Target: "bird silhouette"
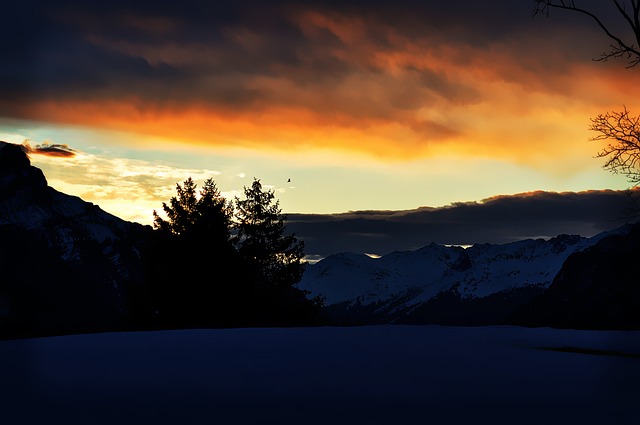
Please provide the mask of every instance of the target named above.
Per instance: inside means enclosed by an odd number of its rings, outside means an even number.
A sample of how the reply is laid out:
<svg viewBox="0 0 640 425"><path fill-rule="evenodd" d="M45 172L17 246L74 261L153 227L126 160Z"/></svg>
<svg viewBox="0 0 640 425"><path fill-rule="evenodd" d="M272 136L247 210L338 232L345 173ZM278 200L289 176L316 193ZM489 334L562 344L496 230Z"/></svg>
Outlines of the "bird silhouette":
<svg viewBox="0 0 640 425"><path fill-rule="evenodd" d="M287 181L287 182L291 182L291 181L290 177Z"/></svg>

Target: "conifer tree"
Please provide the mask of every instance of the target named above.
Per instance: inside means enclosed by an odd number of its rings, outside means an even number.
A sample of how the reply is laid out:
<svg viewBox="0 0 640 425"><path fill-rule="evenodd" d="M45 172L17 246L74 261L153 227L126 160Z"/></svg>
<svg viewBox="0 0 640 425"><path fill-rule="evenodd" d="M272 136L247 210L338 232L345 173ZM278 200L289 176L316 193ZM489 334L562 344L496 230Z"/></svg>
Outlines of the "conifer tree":
<svg viewBox="0 0 640 425"><path fill-rule="evenodd" d="M154 210L154 226L157 234L150 257L150 282L158 309L160 325L164 327L296 325L318 323L320 304L315 300L311 301L306 298L306 293L295 287L304 272L304 244L293 235L285 235L285 220L273 191L263 191L260 181L255 178L251 188L244 187L244 198L230 203L223 198L212 179L207 180L198 194L193 179L189 178L176 186L176 196L163 205L165 220Z"/></svg>
<svg viewBox="0 0 640 425"><path fill-rule="evenodd" d="M299 282L305 269L304 256L304 243L300 241L292 234L285 234L285 225L286 215L282 214L279 204L272 190L263 191L260 179L255 179L250 187L244 187L244 199L235 198L235 228L237 232L233 240L241 259L245 261L256 275L255 276L261 283L285 287L289 287Z"/></svg>
<svg viewBox="0 0 640 425"><path fill-rule="evenodd" d="M231 209L229 204L221 195L212 179L206 180L201 190L197 193L197 184L190 177L181 184L176 184L176 196L171 198L169 204L163 202L163 209L167 218L163 219L155 210L153 213L156 235L150 255L150 283L161 324L180 327L218 325L226 317L230 316L228 311L233 305L233 299L239 298L233 285L225 277L225 268L233 268L237 256L230 239L231 217ZM203 273L203 265L208 272Z"/></svg>
<svg viewBox="0 0 640 425"><path fill-rule="evenodd" d="M197 186L190 176L184 181L183 186L176 184L177 196L170 199L170 205L163 203L163 209L167 217L167 221L160 217L155 210L153 211L154 227L159 230L175 236L193 237L215 236L219 239L229 239L229 230L231 226L231 209L227 202L221 195L213 179L206 180L198 198L196 194Z"/></svg>

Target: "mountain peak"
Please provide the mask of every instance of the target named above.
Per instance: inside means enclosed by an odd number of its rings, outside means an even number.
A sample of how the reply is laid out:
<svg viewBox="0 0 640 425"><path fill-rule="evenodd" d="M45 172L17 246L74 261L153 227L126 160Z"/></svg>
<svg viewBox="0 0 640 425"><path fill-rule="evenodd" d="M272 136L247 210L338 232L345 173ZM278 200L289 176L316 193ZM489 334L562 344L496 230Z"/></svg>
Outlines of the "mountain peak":
<svg viewBox="0 0 640 425"><path fill-rule="evenodd" d="M34 187L41 188L47 186L47 182L41 170L32 166L28 156L23 146L6 142L0 141L0 193L15 190L21 187Z"/></svg>
<svg viewBox="0 0 640 425"><path fill-rule="evenodd" d="M30 166L30 161L23 147L20 145L0 141L0 173L4 174L27 168Z"/></svg>

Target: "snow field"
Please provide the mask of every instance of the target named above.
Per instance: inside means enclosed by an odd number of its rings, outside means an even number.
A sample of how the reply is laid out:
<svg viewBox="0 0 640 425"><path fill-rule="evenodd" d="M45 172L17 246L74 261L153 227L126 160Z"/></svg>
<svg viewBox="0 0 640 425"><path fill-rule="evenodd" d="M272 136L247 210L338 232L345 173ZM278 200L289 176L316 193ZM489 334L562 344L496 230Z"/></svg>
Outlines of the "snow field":
<svg viewBox="0 0 640 425"><path fill-rule="evenodd" d="M47 423L52 424L390 424L416 423L451 424L459 423L532 424L574 423L579 424L637 424L640 374L640 332L586 331L503 327L389 326L196 330L98 334L0 341L0 413L3 424ZM573 352L548 351L539 347L572 347Z"/></svg>

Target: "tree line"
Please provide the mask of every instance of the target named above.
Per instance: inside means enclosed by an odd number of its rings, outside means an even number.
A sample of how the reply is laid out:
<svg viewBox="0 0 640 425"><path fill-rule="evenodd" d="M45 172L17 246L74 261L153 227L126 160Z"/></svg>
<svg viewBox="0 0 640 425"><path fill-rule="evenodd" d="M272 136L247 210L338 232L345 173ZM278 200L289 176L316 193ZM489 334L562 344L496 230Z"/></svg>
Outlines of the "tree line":
<svg viewBox="0 0 640 425"><path fill-rule="evenodd" d="M259 179L254 179L252 185L244 188L244 197L227 200L222 196L213 179L206 180L200 190L190 176L181 184L176 184L176 196L161 205L165 216L153 211L153 233L143 256L147 284L144 293L134 297L137 325L166 328L311 325L319 323L322 300L318 298L309 300L306 292L295 287L302 277L306 264L304 260L304 243L291 234L286 233L286 219L272 190L264 190Z"/></svg>

